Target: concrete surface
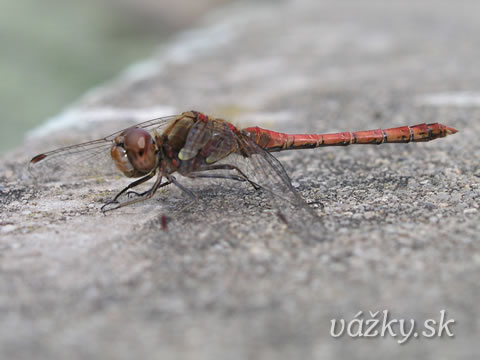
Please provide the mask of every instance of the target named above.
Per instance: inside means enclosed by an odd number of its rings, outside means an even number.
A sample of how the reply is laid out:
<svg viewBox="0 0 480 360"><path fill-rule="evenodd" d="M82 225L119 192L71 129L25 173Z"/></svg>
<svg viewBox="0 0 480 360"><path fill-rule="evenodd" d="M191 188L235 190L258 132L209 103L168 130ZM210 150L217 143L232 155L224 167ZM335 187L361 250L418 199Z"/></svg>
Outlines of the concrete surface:
<svg viewBox="0 0 480 360"><path fill-rule="evenodd" d="M478 70L480 21L479 2L405 1L401 2L367 1L345 2L312 0L237 4L207 18L204 26L175 40L153 57L101 88L93 90L37 134L0 162L0 359L135 359L318 359L359 358L478 359L480 296L479 188L480 74ZM160 219L181 207L186 200L172 188L149 201L103 216L98 207L125 184L121 179L74 180L30 185L21 174L27 159L36 153L112 132L125 123L194 108L227 118L242 126L256 124L278 130L296 132L323 132L368 129L438 121L460 129L457 135L427 143L305 150L278 155L304 198L315 207L324 224L327 242L305 243L292 237L273 214L267 202L245 187L192 185L200 195L200 202L170 221L165 231ZM330 336L331 319L352 320L356 314L387 310L395 319L413 319L420 325L429 317L439 322L441 309L453 320L454 337L412 338L401 346L393 336L354 339L346 335L337 339Z"/></svg>

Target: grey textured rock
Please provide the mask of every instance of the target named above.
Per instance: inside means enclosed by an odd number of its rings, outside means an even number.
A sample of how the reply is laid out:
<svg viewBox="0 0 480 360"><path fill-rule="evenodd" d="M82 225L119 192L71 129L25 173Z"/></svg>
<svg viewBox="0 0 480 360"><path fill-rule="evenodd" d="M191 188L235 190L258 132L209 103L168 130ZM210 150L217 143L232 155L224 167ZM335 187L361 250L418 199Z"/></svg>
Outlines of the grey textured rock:
<svg viewBox="0 0 480 360"><path fill-rule="evenodd" d="M478 359L480 276L479 208L480 104L477 36L480 32L480 9L477 2L404 1L400 2L359 1L345 2L312 0L237 4L207 19L203 28L172 41L148 61L129 70L126 74L87 95L48 126L51 135L33 138L1 161L0 214L0 358L11 359L50 358L153 358L202 359L373 358ZM41 184L35 187L23 182L22 169L29 156L68 142L78 142L110 133L129 122L193 108L227 118L242 126L254 124L288 132L323 132L377 128L438 121L460 129L460 134L429 143L307 150L278 155L308 203L314 204L332 240L308 245L293 238L276 218L267 199L240 187L195 185L200 201L169 222L167 231L162 230L161 216L180 208L186 199L172 189L161 193L150 201L103 216L97 209L126 182L118 179ZM442 308L455 320L455 338L415 338L400 347L395 339L334 339L329 335L331 318L352 319L361 309L365 314L388 309L395 318L415 319L419 324L428 318L438 319Z"/></svg>

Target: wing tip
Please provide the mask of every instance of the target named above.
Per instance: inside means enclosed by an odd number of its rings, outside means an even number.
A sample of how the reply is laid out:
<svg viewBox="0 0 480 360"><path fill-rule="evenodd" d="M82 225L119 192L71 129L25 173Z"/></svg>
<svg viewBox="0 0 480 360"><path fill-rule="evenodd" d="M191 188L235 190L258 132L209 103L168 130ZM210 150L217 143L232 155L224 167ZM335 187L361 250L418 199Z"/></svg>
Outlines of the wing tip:
<svg viewBox="0 0 480 360"><path fill-rule="evenodd" d="M41 161L47 157L47 155L45 154L40 154L35 156L30 160L30 164L35 164Z"/></svg>

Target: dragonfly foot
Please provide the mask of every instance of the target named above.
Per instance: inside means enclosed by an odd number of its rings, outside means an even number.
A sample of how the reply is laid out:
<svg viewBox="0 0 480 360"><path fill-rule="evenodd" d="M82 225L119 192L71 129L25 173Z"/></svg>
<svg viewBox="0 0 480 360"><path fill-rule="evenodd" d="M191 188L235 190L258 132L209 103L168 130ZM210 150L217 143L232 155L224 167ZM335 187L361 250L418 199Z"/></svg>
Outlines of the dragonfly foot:
<svg viewBox="0 0 480 360"><path fill-rule="evenodd" d="M324 209L325 207L325 205L320 201L310 201L312 202L307 202L307 204L311 206L312 205L317 205L320 209Z"/></svg>
<svg viewBox="0 0 480 360"><path fill-rule="evenodd" d="M249 180L248 180L249 182L256 191L258 191L262 189L262 187L254 182Z"/></svg>
<svg viewBox="0 0 480 360"><path fill-rule="evenodd" d="M117 200L113 200L106 202L103 206L102 204L101 210L104 215L106 214L106 212L114 210L118 208L120 204ZM109 208L108 207L112 205L116 205L116 206Z"/></svg>

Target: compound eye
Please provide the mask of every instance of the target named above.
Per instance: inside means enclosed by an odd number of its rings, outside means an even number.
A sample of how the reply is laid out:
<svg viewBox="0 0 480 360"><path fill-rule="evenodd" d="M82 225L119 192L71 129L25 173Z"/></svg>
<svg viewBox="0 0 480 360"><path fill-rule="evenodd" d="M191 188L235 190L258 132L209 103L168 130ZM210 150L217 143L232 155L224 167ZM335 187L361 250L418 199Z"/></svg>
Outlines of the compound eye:
<svg viewBox="0 0 480 360"><path fill-rule="evenodd" d="M157 164L156 149L155 143L150 133L143 129L137 128L126 130L124 137L124 147L131 165L138 171L145 174L153 170Z"/></svg>

